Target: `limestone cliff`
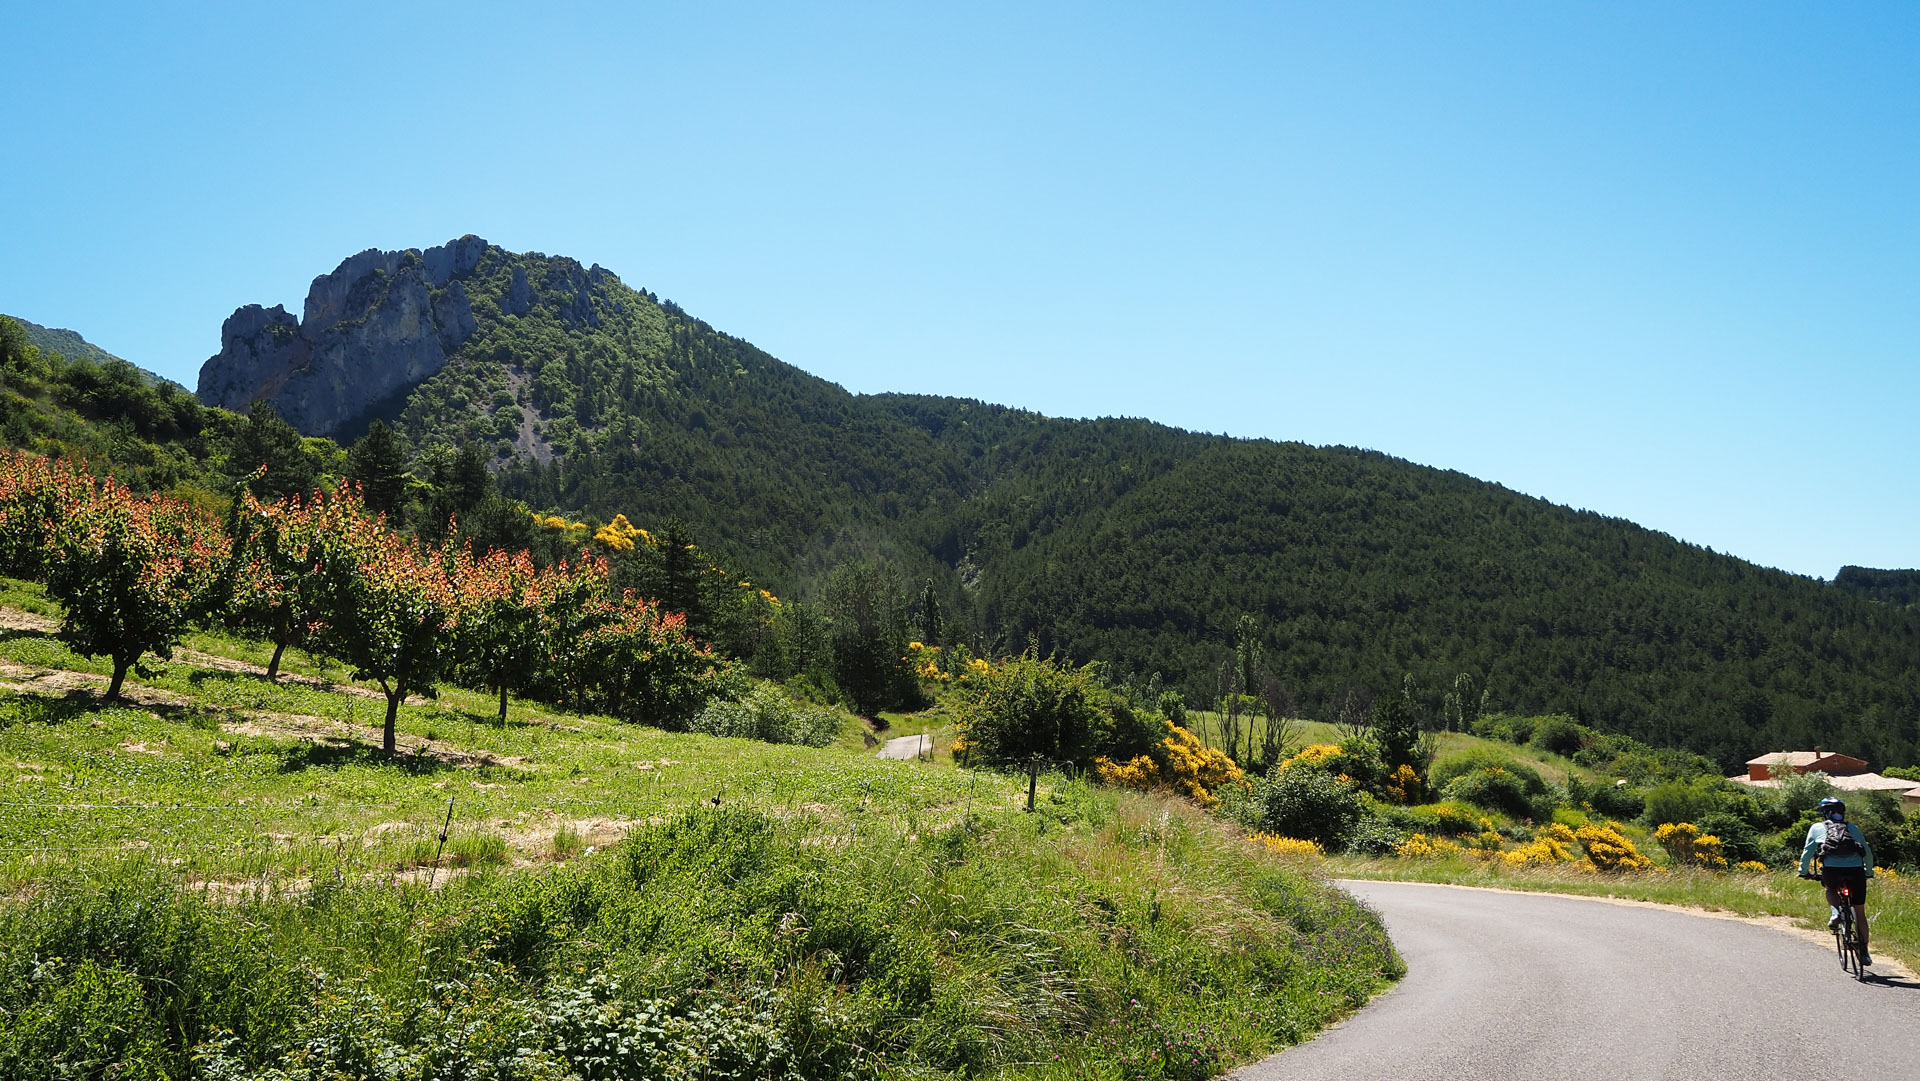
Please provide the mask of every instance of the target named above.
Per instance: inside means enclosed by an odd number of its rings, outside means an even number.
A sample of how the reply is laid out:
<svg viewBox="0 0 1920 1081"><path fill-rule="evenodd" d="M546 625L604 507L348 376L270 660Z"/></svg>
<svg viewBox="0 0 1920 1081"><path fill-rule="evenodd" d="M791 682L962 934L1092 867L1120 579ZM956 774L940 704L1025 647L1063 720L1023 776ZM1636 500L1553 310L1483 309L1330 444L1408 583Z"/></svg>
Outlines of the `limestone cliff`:
<svg viewBox="0 0 1920 1081"><path fill-rule="evenodd" d="M364 414L370 407L440 371L478 328L465 283L488 254L507 255L470 234L440 247L392 252L372 249L346 259L331 273L314 279L300 320L280 306L247 305L235 311L222 327L221 349L201 370L197 394L202 402L244 412L262 398L272 403L283 417L306 434L329 435Z"/></svg>

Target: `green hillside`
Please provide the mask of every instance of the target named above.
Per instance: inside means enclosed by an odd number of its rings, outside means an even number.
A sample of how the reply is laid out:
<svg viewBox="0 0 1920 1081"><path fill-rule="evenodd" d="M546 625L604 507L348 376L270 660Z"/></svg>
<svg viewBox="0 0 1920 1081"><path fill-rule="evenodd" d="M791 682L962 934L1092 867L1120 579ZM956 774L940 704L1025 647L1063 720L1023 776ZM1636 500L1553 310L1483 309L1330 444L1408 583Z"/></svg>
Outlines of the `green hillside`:
<svg viewBox="0 0 1920 1081"><path fill-rule="evenodd" d="M973 401L905 395L858 396L803 372L596 267L488 246L468 270L455 273L436 303L458 284L474 324L442 370L366 413L390 417L413 447L467 442L492 457L500 490L533 506L654 525L678 516L704 548L784 595L812 596L833 567L857 560L886 560L909 582L931 581L949 636L989 650L1025 643L1109 663L1120 678L1159 678L1203 704L1246 616L1270 671L1305 712L1325 713L1351 684L1382 692L1413 676L1417 696L1435 716L1463 673L1495 709L1567 712L1599 727L1693 748L1731 765L1761 751L1817 742L1885 762L1920 759L1920 616L1615 520L1554 505L1461 475L1358 450L1227 439L1135 420L1066 421ZM339 295L377 305L380 282L371 277Z"/></svg>
<svg viewBox="0 0 1920 1081"><path fill-rule="evenodd" d="M123 359L90 342L76 331L62 328L49 328L16 316L10 316L22 329L27 340L45 354L59 354L71 361L86 360L103 365L115 362L126 363ZM158 375L142 370L143 377L150 381L162 381Z"/></svg>

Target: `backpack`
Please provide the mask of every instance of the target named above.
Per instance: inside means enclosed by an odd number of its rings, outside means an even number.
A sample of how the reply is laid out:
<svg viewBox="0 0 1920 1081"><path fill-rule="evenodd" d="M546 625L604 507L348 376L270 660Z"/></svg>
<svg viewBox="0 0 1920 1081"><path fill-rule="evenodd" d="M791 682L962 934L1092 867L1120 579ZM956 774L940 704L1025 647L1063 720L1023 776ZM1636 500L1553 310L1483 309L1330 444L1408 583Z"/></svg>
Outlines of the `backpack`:
<svg viewBox="0 0 1920 1081"><path fill-rule="evenodd" d="M1823 861L1836 856L1861 856L1864 851L1861 845L1854 837L1852 831L1845 822L1826 822L1825 827L1825 835L1819 849L1819 855Z"/></svg>

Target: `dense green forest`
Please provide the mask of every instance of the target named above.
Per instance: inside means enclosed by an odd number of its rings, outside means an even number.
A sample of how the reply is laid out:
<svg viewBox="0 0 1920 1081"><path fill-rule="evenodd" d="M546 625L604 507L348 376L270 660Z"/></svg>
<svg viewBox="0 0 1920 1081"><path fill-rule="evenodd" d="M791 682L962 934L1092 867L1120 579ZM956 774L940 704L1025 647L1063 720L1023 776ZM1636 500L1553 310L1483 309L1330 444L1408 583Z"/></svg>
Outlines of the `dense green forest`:
<svg viewBox="0 0 1920 1081"><path fill-rule="evenodd" d="M1176 688L1194 705L1210 704L1227 688L1236 646L1251 635L1276 692L1307 715L1329 716L1357 695L1410 688L1432 724L1460 725L1478 709L1568 713L1593 726L1708 754L1730 769L1756 753L1818 743L1886 763L1920 760L1920 620L1911 573L1847 569L1836 585L1756 566L1624 521L1568 509L1466 476L1362 450L1218 437L1130 419L1064 420L972 401L911 395L858 396L792 367L604 271L563 258L488 249L462 283L477 326L444 369L342 433L356 438L376 416L392 424L417 516L448 508L454 466L486 463L486 494L601 523L618 514L656 530L670 521L723 565L784 596L822 600L836 567L884 565L912 603L903 620L983 653L1038 648L1106 664L1113 679ZM76 419L5 434L16 446L62 439L156 459L155 483L203 471L231 477L232 441L250 419L213 409L161 431L44 380L37 398ZM344 453L329 442L305 441L315 460Z"/></svg>
<svg viewBox="0 0 1920 1081"><path fill-rule="evenodd" d="M1842 568L1833 581L1836 586L1853 594L1900 607L1920 606L1920 570L1910 569L1887 570L1847 566Z"/></svg>

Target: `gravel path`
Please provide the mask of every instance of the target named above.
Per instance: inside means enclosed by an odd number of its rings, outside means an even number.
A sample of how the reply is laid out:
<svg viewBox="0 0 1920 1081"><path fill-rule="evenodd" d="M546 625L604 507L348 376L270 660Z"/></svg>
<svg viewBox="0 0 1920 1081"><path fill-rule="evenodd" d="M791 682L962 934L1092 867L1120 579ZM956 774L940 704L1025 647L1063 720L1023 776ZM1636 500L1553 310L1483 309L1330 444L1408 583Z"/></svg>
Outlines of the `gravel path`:
<svg viewBox="0 0 1920 1081"><path fill-rule="evenodd" d="M1920 1079L1920 985L1892 965L1868 970L1879 978L1864 985L1843 974L1830 945L1749 922L1588 899L1405 883L1346 882L1341 885L1382 913L1410 971L1402 983L1346 1022L1310 1042L1229 1075L1239 1081L1304 1081L1308 1079L1423 1081L1772 1081L1837 1077ZM1831 1047L1821 1033L1835 1027L1847 1034Z"/></svg>
<svg viewBox="0 0 1920 1081"><path fill-rule="evenodd" d="M928 737L923 734L897 737L888 739L877 752L878 757L884 759L909 760L915 759L921 752L931 746Z"/></svg>

